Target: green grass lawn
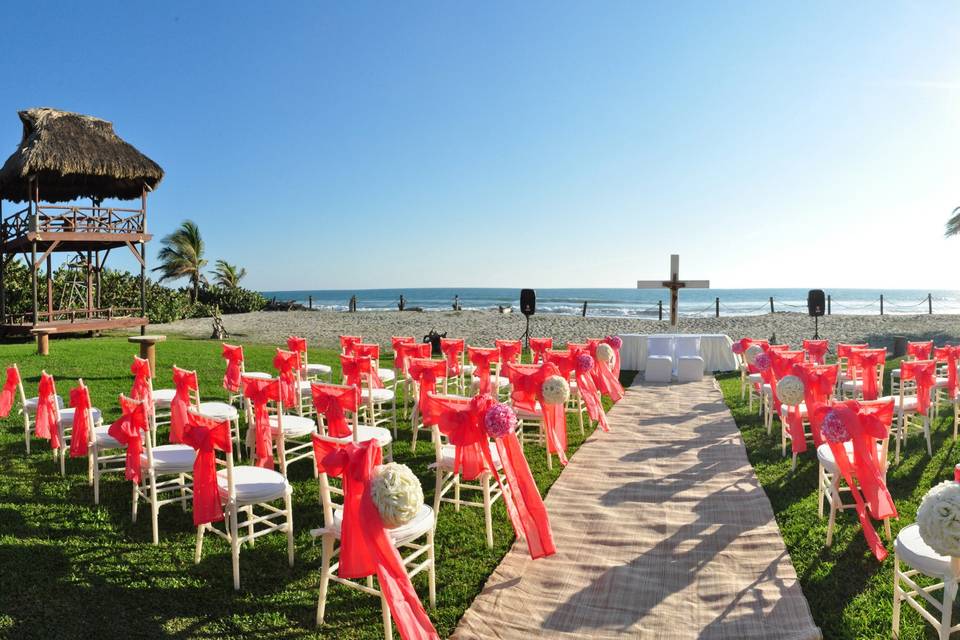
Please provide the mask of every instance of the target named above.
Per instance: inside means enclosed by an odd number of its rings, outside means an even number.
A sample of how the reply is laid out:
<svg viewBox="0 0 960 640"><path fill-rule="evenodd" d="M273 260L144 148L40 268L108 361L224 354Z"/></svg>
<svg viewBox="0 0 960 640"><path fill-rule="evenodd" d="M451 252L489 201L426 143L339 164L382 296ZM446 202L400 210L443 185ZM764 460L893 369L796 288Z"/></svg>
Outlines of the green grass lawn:
<svg viewBox="0 0 960 640"><path fill-rule="evenodd" d="M818 518L816 485L818 464L812 447L799 459L796 471L791 473L791 456L781 457L779 423L775 419L773 433L768 436L757 413L748 411L746 401L741 402L739 375L718 376L725 398L743 435L749 458L771 502L780 529L816 622L827 639L891 638L893 546L888 542L889 557L882 563L877 562L866 546L859 523L852 510L838 514L833 546L825 549L826 520ZM900 518L891 523L894 537L901 528L914 522L920 500L932 486L953 476L953 466L960 461L960 452L952 437L952 410L943 411L933 427L933 458L928 457L922 434L911 435L898 465L890 465L888 484ZM901 617L901 639L936 637L918 614L904 604ZM887 362L887 370L895 368L899 361ZM882 526L876 527L882 537ZM890 385L887 372L885 385Z"/></svg>
<svg viewBox="0 0 960 640"><path fill-rule="evenodd" d="M323 525L317 485L306 461L293 465L288 472L294 491L296 565L288 568L283 534L259 538L255 547L241 550L241 592L233 591L229 546L216 536L206 536L201 564L193 565L195 532L190 515L172 504L160 510L160 545L152 546L149 511L142 508L137 524L130 521L130 484L114 473L101 480L101 505L94 507L86 476L86 459L68 460L66 479L59 476L46 441L34 439L29 457L25 453L22 422L15 409L0 425L0 638L63 638L164 637L201 638L382 638L379 599L331 584L324 627L314 627L320 546L314 546L308 530ZM515 538L501 501L494 509L495 548L485 547L482 509L466 509L457 514L449 504L441 510L436 533L437 611L430 614L441 636L448 635ZM0 344L0 368L16 362L20 367L28 395L35 395L41 368L56 377L59 393L65 398L78 376L90 387L93 404L104 412L105 423L118 417L117 394L129 392L132 379L128 369L136 348L121 337L52 341L50 357L37 357L33 344ZM227 399L221 384L224 366L218 341L173 339L159 345L155 387L170 386L170 365L198 370L201 395L206 401ZM433 500L432 448L421 441L415 456L410 449L411 427L401 421L393 458L410 466L421 479L427 504ZM530 467L543 494L560 474L560 464L547 471L543 448L527 447ZM247 370L272 371L273 346L245 344ZM337 378L339 367L335 351L311 350L311 361L333 364ZM571 422L569 454L584 441ZM426 602L426 573L413 582ZM160 443L166 442L166 429L161 427Z"/></svg>

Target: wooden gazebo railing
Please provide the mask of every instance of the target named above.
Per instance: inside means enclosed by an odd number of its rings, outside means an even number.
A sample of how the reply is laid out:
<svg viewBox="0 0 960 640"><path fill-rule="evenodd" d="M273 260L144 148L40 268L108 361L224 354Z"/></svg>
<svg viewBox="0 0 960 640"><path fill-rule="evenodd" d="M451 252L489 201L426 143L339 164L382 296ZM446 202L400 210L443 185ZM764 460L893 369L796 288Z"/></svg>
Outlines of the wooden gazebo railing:
<svg viewBox="0 0 960 640"><path fill-rule="evenodd" d="M37 204L32 215L28 207L9 215L5 218L3 241L21 237L28 233L85 232L124 234L136 234L145 232L145 212L141 209L132 209L94 206L62 206L46 204Z"/></svg>
<svg viewBox="0 0 960 640"><path fill-rule="evenodd" d="M140 307L108 307L95 309L68 309L51 311L47 310L37 310L38 322L74 322L88 320L110 320L123 317L139 317L141 313ZM4 325L32 325L33 312L10 314L5 315L0 323Z"/></svg>

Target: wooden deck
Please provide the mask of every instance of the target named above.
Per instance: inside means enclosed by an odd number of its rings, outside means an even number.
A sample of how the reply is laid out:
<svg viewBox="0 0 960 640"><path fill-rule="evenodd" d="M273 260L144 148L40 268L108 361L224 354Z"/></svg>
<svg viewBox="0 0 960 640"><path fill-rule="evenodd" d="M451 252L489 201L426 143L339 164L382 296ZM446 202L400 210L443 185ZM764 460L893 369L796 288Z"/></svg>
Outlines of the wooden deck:
<svg viewBox="0 0 960 640"><path fill-rule="evenodd" d="M50 322L41 322L35 325L29 323L0 325L0 335L9 336L28 336L33 328L51 328L56 329L56 334L69 334L121 329L137 328L148 324L148 319L143 317L120 317L118 318L79 319L72 321L67 320Z"/></svg>

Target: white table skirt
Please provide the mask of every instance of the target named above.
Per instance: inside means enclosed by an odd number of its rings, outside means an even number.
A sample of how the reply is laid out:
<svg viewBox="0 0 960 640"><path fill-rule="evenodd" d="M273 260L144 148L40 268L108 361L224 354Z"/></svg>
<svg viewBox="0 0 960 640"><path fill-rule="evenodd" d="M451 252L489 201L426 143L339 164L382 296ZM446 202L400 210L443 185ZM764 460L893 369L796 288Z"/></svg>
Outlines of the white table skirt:
<svg viewBox="0 0 960 640"><path fill-rule="evenodd" d="M725 371L737 371L737 363L731 348L733 341L726 334L700 334L700 356L704 358L704 372ZM645 367L648 334L619 334L623 341L621 352L621 369L642 371ZM697 335L695 334L653 334L651 335L674 337L681 335Z"/></svg>

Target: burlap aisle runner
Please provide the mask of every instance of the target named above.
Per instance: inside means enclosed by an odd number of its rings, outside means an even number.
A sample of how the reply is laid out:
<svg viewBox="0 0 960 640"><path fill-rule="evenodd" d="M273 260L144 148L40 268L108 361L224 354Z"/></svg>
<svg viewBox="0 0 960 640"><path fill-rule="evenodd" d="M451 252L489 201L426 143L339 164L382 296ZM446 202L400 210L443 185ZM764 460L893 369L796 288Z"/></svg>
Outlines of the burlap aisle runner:
<svg viewBox="0 0 960 640"><path fill-rule="evenodd" d="M748 461L740 434L712 377L699 382L672 386L635 384L610 414L611 433L595 432L576 454L546 498L558 551L552 558L531 561L522 542L515 544L461 620L453 638L652 638L811 639L820 638L773 516L772 508Z"/></svg>

